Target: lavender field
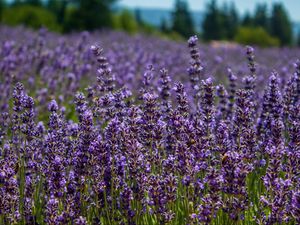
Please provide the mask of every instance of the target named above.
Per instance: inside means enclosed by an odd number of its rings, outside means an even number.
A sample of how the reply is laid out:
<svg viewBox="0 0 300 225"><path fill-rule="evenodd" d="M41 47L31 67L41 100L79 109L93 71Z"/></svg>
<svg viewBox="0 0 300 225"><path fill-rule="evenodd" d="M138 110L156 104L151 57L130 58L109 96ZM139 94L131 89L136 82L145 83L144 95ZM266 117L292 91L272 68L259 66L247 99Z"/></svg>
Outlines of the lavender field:
<svg viewBox="0 0 300 225"><path fill-rule="evenodd" d="M255 224L300 224L300 73L299 48L269 48L263 49L247 46L216 46L200 44L195 35L186 42L176 42L143 35L130 36L120 32L107 31L90 33L86 32L63 35L51 33L44 29L36 32L21 27L13 28L0 26L0 224L94 225L99 224L107 225L204 224L224 225Z"/></svg>

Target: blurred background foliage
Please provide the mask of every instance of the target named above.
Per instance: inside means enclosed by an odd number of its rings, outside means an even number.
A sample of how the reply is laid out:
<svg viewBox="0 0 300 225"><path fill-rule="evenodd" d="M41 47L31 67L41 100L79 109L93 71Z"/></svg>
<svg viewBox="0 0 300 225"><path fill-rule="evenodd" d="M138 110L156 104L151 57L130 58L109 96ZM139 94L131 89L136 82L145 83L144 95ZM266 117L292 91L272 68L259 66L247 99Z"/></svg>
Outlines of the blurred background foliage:
<svg viewBox="0 0 300 225"><path fill-rule="evenodd" d="M13 26L22 24L35 29L42 27L46 27L52 31L67 33L74 31L87 30L91 31L101 29L114 29L124 31L133 34L140 32L151 34L175 40L185 39L197 33L206 42L213 40L236 42L243 44L251 44L264 47L275 46L283 46L300 45L300 35L293 35L292 25L287 12L282 4L277 2L273 3L271 10L268 10L267 5L263 3L257 4L254 12L248 12L240 16L233 2L220 6L216 0L211 0L207 3L202 24L197 28L193 21L187 0L174 0L174 7L172 12L171 21L162 20L160 27L156 27L143 21L139 9L131 10L115 7L118 0L9 0L11 1L0 0L0 18L1 23Z"/></svg>
<svg viewBox="0 0 300 225"><path fill-rule="evenodd" d="M27 5L23 5L25 6L15 6L11 8L6 9L3 13L2 16L2 22L8 25L14 26L16 25L23 24L30 27L37 29L43 26L44 26L51 30L56 31L61 31L61 28L57 22L56 19L55 15L48 11L48 10L35 6Z"/></svg>
<svg viewBox="0 0 300 225"><path fill-rule="evenodd" d="M279 46L280 44L280 42L278 38L273 37L269 34L268 34L266 30L261 27L240 27L238 30L234 40L239 43L244 44L258 45L264 47L275 46Z"/></svg>

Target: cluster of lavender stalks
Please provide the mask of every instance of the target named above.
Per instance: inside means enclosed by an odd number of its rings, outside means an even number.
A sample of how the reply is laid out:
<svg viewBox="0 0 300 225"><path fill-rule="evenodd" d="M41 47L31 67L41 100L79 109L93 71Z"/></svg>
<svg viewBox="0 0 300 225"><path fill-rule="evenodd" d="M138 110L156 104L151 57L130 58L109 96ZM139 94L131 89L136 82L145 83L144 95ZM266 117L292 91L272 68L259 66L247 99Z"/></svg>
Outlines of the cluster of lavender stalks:
<svg viewBox="0 0 300 225"><path fill-rule="evenodd" d="M214 85L211 78L205 79L204 68L197 45L197 36L188 40L191 62L188 71L190 82L188 86L178 82L173 85L167 69L157 71L154 65L148 65L138 95L117 82L111 65L100 47L93 45L91 51L97 61L97 82L75 95L74 101L76 116L68 119L65 106L59 105L54 99L47 103L48 112L36 110L35 101L20 82L15 82L11 98L0 118L0 224L36 224L63 225L126 224L130 225L171 224L300 224L300 61L295 61L295 72L282 88L280 76L275 71L271 73L262 98L258 93L257 71L253 48L247 46L248 74L239 86L233 71L228 70L228 85ZM50 115L46 121L39 121L39 114ZM159 75L158 87L152 83L152 78ZM192 90L192 97L188 95L186 89Z"/></svg>

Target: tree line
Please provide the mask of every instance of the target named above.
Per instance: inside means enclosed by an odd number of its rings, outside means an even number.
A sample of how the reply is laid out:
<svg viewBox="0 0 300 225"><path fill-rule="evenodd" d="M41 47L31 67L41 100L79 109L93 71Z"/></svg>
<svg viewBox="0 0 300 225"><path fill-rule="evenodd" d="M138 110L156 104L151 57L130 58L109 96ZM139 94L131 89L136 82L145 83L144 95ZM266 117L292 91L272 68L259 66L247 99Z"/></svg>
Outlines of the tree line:
<svg viewBox="0 0 300 225"><path fill-rule="evenodd" d="M245 44L255 44L264 46L285 45L292 45L294 41L293 36L292 24L286 10L282 4L278 2L273 3L270 9L263 3L257 4L253 13L248 12L243 15L239 14L233 2L221 5L215 0L211 0L206 6L203 21L200 28L195 26L190 9L186 0L175 0L171 18L171 21L162 20L160 28L160 33L169 35L176 34L186 38L196 33L196 30L201 30L200 36L204 41L217 40L223 40L234 41ZM139 9L132 13L126 10L117 13L114 7L117 0L50 0L46 1L38 0L16 0L8 2L4 0L0 0L0 17L2 22L13 25L21 23L36 28L41 26L45 26L55 31L68 32L79 30L93 30L103 28L109 28L122 29L131 33L138 31L154 32L154 28L142 20Z"/></svg>
<svg viewBox="0 0 300 225"><path fill-rule="evenodd" d="M0 0L0 3L2 21L9 24L12 23L22 22L23 24L35 27L34 20L39 20L41 24L36 24L36 26L43 25L53 28L53 23L58 27L60 31L67 32L75 30L92 30L107 27L112 27L113 23L112 10L112 6L117 0L52 0L45 1L39 0L14 0L10 3L4 0ZM19 13L15 13L17 10Z"/></svg>
<svg viewBox="0 0 300 225"><path fill-rule="evenodd" d="M216 40L234 40L240 42L248 42L252 40L254 44L269 45L291 45L293 42L293 34L292 25L287 12L282 3L278 2L273 3L270 11L265 3L261 3L257 4L253 13L248 12L244 15L240 16L233 2L229 3L224 3L221 7L216 0L211 0L206 6L201 29L201 36L205 41ZM190 21L191 15L190 11L188 9L188 3L183 0L176 0L173 15L173 23L171 29L187 37L192 33L195 33L195 25Z"/></svg>

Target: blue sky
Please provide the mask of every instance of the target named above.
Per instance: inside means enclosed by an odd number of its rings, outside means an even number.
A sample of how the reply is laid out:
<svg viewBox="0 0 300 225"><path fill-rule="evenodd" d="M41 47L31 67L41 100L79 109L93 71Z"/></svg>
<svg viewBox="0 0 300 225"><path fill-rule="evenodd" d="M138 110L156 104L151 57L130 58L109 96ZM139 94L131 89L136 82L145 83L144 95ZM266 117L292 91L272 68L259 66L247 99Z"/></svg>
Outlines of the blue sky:
<svg viewBox="0 0 300 225"><path fill-rule="evenodd" d="M229 2L233 1L240 13L244 14L243 13L248 10L252 12L255 7L256 3L260 3L264 2L271 6L275 2L282 2L289 13L290 17L293 21L300 21L300 0L244 0L230 0ZM120 4L132 8L138 7L157 8L172 9L174 2L174 0L119 0ZM209 0L187 0L189 4L190 9L195 10L204 10L206 4ZM217 0L220 5L227 0Z"/></svg>

